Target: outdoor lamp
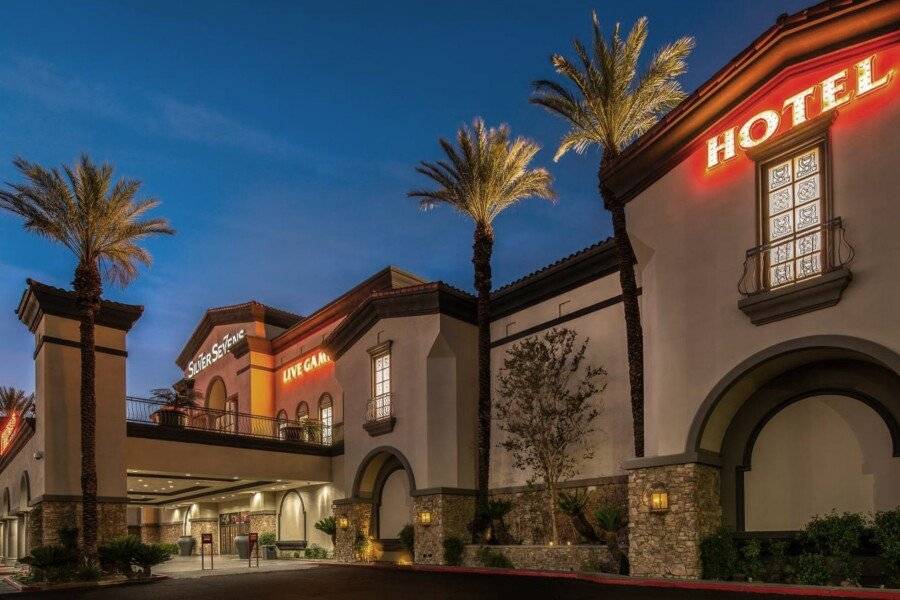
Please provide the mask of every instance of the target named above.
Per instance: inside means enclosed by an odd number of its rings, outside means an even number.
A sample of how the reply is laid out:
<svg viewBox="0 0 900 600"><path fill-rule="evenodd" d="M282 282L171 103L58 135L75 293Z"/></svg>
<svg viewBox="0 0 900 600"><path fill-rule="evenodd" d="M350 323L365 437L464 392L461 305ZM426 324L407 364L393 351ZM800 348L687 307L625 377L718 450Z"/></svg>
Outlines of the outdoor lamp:
<svg viewBox="0 0 900 600"><path fill-rule="evenodd" d="M647 493L647 503L649 506L651 512L663 513L669 511L669 499L668 492L664 484L658 483L660 484L654 484Z"/></svg>
<svg viewBox="0 0 900 600"><path fill-rule="evenodd" d="M338 522L338 526L343 530L347 530L349 527L349 519L346 517L339 517Z"/></svg>
<svg viewBox="0 0 900 600"><path fill-rule="evenodd" d="M432 523L432 513L429 511L423 511L419 513L419 520L420 524L424 527L429 527Z"/></svg>

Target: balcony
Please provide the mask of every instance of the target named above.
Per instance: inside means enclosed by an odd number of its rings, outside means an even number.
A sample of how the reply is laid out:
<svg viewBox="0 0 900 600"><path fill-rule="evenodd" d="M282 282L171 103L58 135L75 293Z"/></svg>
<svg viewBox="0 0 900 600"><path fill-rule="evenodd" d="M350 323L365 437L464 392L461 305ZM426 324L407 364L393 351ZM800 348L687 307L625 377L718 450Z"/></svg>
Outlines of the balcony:
<svg viewBox="0 0 900 600"><path fill-rule="evenodd" d="M163 439L175 441L246 447L318 454L338 454L343 448L343 424L336 424L326 427L314 420L291 421L260 415L207 408L202 406L175 409L163 402L146 398L128 397L126 401L126 418L129 436Z"/></svg>
<svg viewBox="0 0 900 600"><path fill-rule="evenodd" d="M393 393L387 393L370 398L367 402L366 409L366 417L363 428L373 437L385 434L392 431L396 422L396 418L393 414Z"/></svg>
<svg viewBox="0 0 900 600"><path fill-rule="evenodd" d="M737 305L749 317L754 325L761 325L837 304L852 278L849 266L854 256L854 248L847 242L841 217L837 217L822 224L758 246L747 251L738 290L742 296Z"/></svg>

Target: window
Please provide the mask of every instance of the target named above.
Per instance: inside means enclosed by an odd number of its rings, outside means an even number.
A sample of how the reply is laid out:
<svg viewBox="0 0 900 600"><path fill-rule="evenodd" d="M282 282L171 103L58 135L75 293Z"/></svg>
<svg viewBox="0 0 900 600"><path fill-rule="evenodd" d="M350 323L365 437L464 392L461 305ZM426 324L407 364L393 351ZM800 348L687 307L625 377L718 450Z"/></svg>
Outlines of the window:
<svg viewBox="0 0 900 600"><path fill-rule="evenodd" d="M295 413L297 421L303 421L309 419L309 405L304 401L302 401L297 405Z"/></svg>
<svg viewBox="0 0 900 600"><path fill-rule="evenodd" d="M368 420L378 420L388 418L391 414L391 407L390 403L391 395L391 357L390 352L386 352L373 357L373 398L368 411Z"/></svg>
<svg viewBox="0 0 900 600"><path fill-rule="evenodd" d="M824 191L823 164L824 144L816 144L768 162L763 167L763 228L765 235L763 242L768 248L765 258L767 288L774 289L821 274L825 268L824 253L825 238L822 225L827 221L827 206Z"/></svg>
<svg viewBox="0 0 900 600"><path fill-rule="evenodd" d="M333 400L329 393L324 393L319 400L319 415L321 427L321 436L322 444L327 445L331 444L333 431Z"/></svg>

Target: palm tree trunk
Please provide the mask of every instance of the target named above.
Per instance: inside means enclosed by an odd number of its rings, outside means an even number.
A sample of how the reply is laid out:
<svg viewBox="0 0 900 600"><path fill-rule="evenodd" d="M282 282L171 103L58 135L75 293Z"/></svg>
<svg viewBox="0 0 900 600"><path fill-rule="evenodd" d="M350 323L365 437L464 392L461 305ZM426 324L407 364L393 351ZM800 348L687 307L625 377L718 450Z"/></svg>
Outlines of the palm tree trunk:
<svg viewBox="0 0 900 600"><path fill-rule="evenodd" d="M611 213L615 244L617 255L625 318L631 404L633 420L634 448L636 457L644 457L644 432L643 337L634 264L635 260L633 250L628 233L624 203L618 201L610 191L603 184L602 175L598 174L600 193L606 207ZM600 170L600 174L607 160L613 158L604 154Z"/></svg>
<svg viewBox="0 0 900 600"><path fill-rule="evenodd" d="M474 234L473 251L474 281L477 294L478 356L478 393L477 452L477 481L476 514L473 530L473 536L477 542L489 523L488 508L489 473L491 442L491 410L490 329L490 295L492 283L491 268L491 258L494 240L491 224L478 222Z"/></svg>
<svg viewBox="0 0 900 600"><path fill-rule="evenodd" d="M95 381L95 319L100 307L100 299L102 291L100 274L96 263L82 261L77 267L73 284L81 313L80 334L81 364L80 414L81 420L81 471L83 552L88 557L96 557L98 521L96 460L95 444L96 404Z"/></svg>

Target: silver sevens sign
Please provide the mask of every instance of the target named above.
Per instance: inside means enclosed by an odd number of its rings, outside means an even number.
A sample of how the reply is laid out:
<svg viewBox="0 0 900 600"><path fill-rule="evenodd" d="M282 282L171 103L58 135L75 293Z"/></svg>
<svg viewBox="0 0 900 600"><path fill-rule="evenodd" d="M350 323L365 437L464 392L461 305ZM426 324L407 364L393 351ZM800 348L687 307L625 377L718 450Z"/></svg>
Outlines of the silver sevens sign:
<svg viewBox="0 0 900 600"><path fill-rule="evenodd" d="M214 342L208 352L202 352L192 361L188 365L188 377L191 378L223 357L230 348L246 336L243 329L236 333L224 335L221 341Z"/></svg>
<svg viewBox="0 0 900 600"><path fill-rule="evenodd" d="M796 93L783 101L782 105L761 111L748 119L740 128L732 127L707 140L707 168L711 169L736 156L736 134L739 147L745 150L752 148L766 141L779 130L784 112L790 112L789 127L797 126L808 120L807 109L807 100L811 98L817 100L822 114L863 96L888 84L893 74L892 68L882 66L880 75L874 73L876 54L865 59L840 70L816 84ZM855 80L855 85L851 85L851 80Z"/></svg>

